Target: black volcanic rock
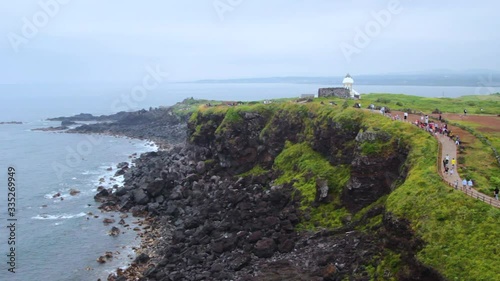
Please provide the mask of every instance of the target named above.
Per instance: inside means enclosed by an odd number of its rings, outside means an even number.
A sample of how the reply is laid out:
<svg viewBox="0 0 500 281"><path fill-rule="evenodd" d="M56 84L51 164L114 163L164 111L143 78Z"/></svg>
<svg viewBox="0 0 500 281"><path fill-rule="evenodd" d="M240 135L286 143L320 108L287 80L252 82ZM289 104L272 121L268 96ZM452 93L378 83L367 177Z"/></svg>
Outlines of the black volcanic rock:
<svg viewBox="0 0 500 281"><path fill-rule="evenodd" d="M132 192L133 196L134 202L140 205L144 205L148 203L149 202L149 198L148 196L143 189L137 189Z"/></svg>
<svg viewBox="0 0 500 281"><path fill-rule="evenodd" d="M62 127L67 126L65 127L77 124L76 122L67 120L63 120L61 123L61 126L64 126Z"/></svg>
<svg viewBox="0 0 500 281"><path fill-rule="evenodd" d="M180 117L172 112L170 108L157 108L149 111L143 110L132 112L122 112L112 115L95 117L91 115L83 114L71 117L61 117L50 120L85 121L102 121L96 124L84 125L68 131L76 133L102 133L116 135L121 135L141 139L148 139L163 143L174 144L183 142L186 138L186 117Z"/></svg>
<svg viewBox="0 0 500 281"><path fill-rule="evenodd" d="M255 255L261 258L268 258L272 256L276 250L276 244L273 239L269 238L265 238L261 240L260 240L256 243L254 247L254 251Z"/></svg>
<svg viewBox="0 0 500 281"><path fill-rule="evenodd" d="M274 159L282 150L286 141L303 142L304 118L310 118L312 131L307 140L315 150L326 158L333 165L352 165L350 181L338 200L332 200L327 181L320 179L316 182L316 205L336 204L354 212L385 195L405 172L399 168L406 158L405 151L396 149L384 158L366 157L357 152L356 137L361 128L351 119L348 124L316 119L306 113L295 115L285 110L272 114L264 110L257 112L240 112L241 122L226 124L220 128L225 115L216 113L197 117L190 120L188 127L189 143L172 147L168 150L142 154L124 174L124 187L106 197L107 202L114 202L121 211L131 211L133 215L155 217L156 224L152 226L158 233L157 243L148 262L149 268L144 271L144 280L341 280L357 275L359 280L369 280L365 265L374 265L391 243L394 252L402 256L402 268L409 269L397 276L399 280L412 280L411 275L432 280L440 280L432 269L424 267L414 258L421 245L407 223L385 213L383 207L368 211L357 221L344 220L345 226L334 229L301 230L307 220L329 219L327 212L315 216L309 212L314 206L301 206L302 195L291 183L277 185L274 181L281 173L273 170ZM91 132L125 132L132 135L146 135L163 136L177 130L165 128L171 125L180 130L185 130L181 122L159 112L137 112L111 124L83 127L79 130ZM346 192L357 182L362 182L358 190L362 190L370 175L377 175L372 191L367 196ZM241 175L258 164L268 171L258 175ZM373 225L366 231L359 231L357 227L380 218L384 217L383 222ZM150 114L159 114L157 124Z"/></svg>

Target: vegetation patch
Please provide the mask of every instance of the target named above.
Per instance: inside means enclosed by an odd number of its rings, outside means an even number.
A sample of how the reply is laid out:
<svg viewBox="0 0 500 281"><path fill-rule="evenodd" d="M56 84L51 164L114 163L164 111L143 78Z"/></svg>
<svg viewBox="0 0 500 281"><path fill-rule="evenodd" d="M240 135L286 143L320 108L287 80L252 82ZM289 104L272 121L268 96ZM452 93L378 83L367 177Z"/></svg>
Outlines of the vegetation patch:
<svg viewBox="0 0 500 281"><path fill-rule="evenodd" d="M401 94L373 93L362 95L362 101L370 104L372 103L376 105L382 104L391 108L400 110L404 107L410 108L418 112L432 112L438 107L440 111L450 113L462 113L465 108L471 114L500 114L500 95L496 94L488 95L480 95L463 96L459 98L434 98L413 96Z"/></svg>
<svg viewBox="0 0 500 281"><path fill-rule="evenodd" d="M256 165L250 170L246 172L239 175L241 177L253 176L257 176L265 174L269 172L270 171L266 170L259 165Z"/></svg>
<svg viewBox="0 0 500 281"><path fill-rule="evenodd" d="M273 119L278 118L302 125L300 142L296 143L287 142L284 149L275 160L273 168L281 173L275 184L290 183L301 192L301 210L309 215L309 220L303 220L300 229L314 229L318 227L334 228L342 225L343 218L350 215L341 205L339 195L350 177L350 166L333 166L320 154L312 149L307 140L314 136L312 128L335 126L346 132L357 132L361 129L377 128L391 136L390 142L397 148L404 148L408 153L405 165L408 170L406 181L390 194L375 203L401 218L408 219L415 234L425 242L417 257L419 261L438 270L449 280L496 280L500 274L498 263L500 241L497 236L500 231L500 210L479 201L451 188L442 181L437 171L437 141L426 132L409 123L394 121L379 114L364 110L349 108L342 110L341 106L329 105L327 101L336 100L339 105L345 100L333 99L319 99L307 104L298 104L288 101L268 107L273 115L260 137L270 132L279 133L279 129L274 126ZM465 108L471 113L499 114L500 95L463 97L459 99L418 97L403 95L381 94L363 95L363 103L376 103L377 98L387 98L390 102L384 105L398 109L398 102L416 111L431 112L437 108L441 111L459 113ZM464 159L469 171L478 184L488 186L488 192L499 175L483 168L491 164L485 154L475 153L477 159L470 156L476 144L470 144ZM373 280L393 280L401 258L394 252L385 252L379 257L380 263L374 263L367 269ZM318 178L326 180L334 199L332 203L313 204L316 196L316 182ZM235 111L223 118L225 123L238 124L242 119L242 111L252 111L254 106L261 108L262 104L246 105L244 109L231 108ZM361 147L363 153L370 154L383 150L383 143L371 143ZM367 226L361 230L369 232L382 222L379 215L367 219ZM227 107L201 108L199 115L206 111L222 115L231 109ZM255 174L264 173L262 168L256 167L250 171ZM366 208L354 215L355 220L370 209ZM492 154L482 146L479 150ZM474 101L474 106L469 105L467 101ZM488 140L492 135L483 134Z"/></svg>
<svg viewBox="0 0 500 281"><path fill-rule="evenodd" d="M284 149L276 158L274 164L274 169L281 171L282 175L274 182L278 184L292 183L300 192L302 197L301 206L303 210L309 209L311 218L309 221L305 221L302 226L304 228L313 228L317 226L330 228L342 225L341 218L349 213L344 208L334 207L340 205L340 199L339 195L350 177L350 168L344 165L332 166L322 155L315 151L306 143L293 144L287 141ZM316 197L316 180L319 179L327 180L329 188L329 193L335 196L334 202L322 204L317 208L310 208Z"/></svg>
<svg viewBox="0 0 500 281"><path fill-rule="evenodd" d="M386 249L382 254L374 257L372 264L366 267L366 270L370 276L370 280L379 281L397 281L397 273L401 271L402 264L400 255L390 250Z"/></svg>

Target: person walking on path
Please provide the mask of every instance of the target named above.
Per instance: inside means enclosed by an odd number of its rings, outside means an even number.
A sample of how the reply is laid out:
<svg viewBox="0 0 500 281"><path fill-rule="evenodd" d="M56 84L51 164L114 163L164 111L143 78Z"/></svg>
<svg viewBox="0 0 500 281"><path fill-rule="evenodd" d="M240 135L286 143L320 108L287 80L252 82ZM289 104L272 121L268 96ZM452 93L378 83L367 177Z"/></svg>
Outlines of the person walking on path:
<svg viewBox="0 0 500 281"><path fill-rule="evenodd" d="M452 167L455 167L456 163L456 159L454 158L452 158L451 163Z"/></svg>
<svg viewBox="0 0 500 281"><path fill-rule="evenodd" d="M496 200L499 200L499 191L500 191L498 187L499 186L497 186L494 191L494 195Z"/></svg>
<svg viewBox="0 0 500 281"><path fill-rule="evenodd" d="M499 200L495 200L491 194L487 195L476 190L472 190L473 184L472 179L468 180L469 176L461 175L458 169L457 147L454 139L447 136L438 134L436 137L441 146L439 158L440 157L443 167L440 167L441 163L438 162L438 171L442 179L452 188L459 189L460 182L462 182L460 189L465 194L474 198L481 199L485 203L500 209L500 193L499 196ZM446 165L446 156L454 160ZM492 185L490 192L497 187L500 189L500 185ZM444 168L448 165L448 173L447 175ZM453 166L449 164L456 164Z"/></svg>

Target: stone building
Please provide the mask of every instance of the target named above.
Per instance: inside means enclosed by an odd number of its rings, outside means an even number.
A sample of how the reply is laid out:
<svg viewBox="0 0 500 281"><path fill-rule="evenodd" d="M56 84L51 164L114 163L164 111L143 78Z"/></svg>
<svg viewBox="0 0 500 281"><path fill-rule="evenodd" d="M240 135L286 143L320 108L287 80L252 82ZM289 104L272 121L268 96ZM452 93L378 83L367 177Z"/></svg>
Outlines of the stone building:
<svg viewBox="0 0 500 281"><path fill-rule="evenodd" d="M354 81L352 77L348 74L347 74L343 80L342 82L344 87L319 88L318 93L318 97L328 97L333 96L343 98L347 98L360 99L360 94L353 89L353 85Z"/></svg>

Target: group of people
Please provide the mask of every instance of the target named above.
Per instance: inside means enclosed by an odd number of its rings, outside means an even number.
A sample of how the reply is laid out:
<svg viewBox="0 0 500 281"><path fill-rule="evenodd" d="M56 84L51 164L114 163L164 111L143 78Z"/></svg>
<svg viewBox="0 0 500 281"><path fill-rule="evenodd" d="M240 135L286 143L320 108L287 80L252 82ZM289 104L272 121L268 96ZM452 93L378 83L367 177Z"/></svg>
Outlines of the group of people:
<svg viewBox="0 0 500 281"><path fill-rule="evenodd" d="M462 189L460 190L464 191L468 188L470 190L472 189L473 185L472 179L467 180L465 177L462 181ZM458 180L456 180L454 184L455 189L458 189Z"/></svg>
<svg viewBox="0 0 500 281"><path fill-rule="evenodd" d="M419 120L415 120L415 125L427 131L433 135L441 134L447 136L454 141L457 146L460 145L461 141L458 135L454 136L448 128L447 123L443 122L441 115L439 115L439 122L435 122L429 121L429 115L421 115ZM455 172L456 166L456 159L454 158L450 159L449 155L447 153L443 160L444 174L448 176L452 177ZM466 189L471 190L473 186L473 180L464 178L462 181L462 186L461 190L465 191ZM496 200L499 200L499 194L500 190L497 186L494 191L494 196ZM391 120L401 120L400 115L391 116ZM455 189L459 189L459 180L455 180L454 185ZM404 117L404 121L408 121L408 113L404 111L403 119ZM381 114L385 114L385 110L381 109ZM464 116L468 112L464 109Z"/></svg>
<svg viewBox="0 0 500 281"><path fill-rule="evenodd" d="M416 119L414 124L419 127L425 130L433 135L441 134L443 135L452 136L450 130L449 132L447 123L429 121L429 116L427 115L421 115L420 120Z"/></svg>
<svg viewBox="0 0 500 281"><path fill-rule="evenodd" d="M447 153L444 160L443 158L443 163L445 174L446 175L448 175L453 176L456 165L456 159L454 158L451 159L451 164L450 161L449 156Z"/></svg>
<svg viewBox="0 0 500 281"><path fill-rule="evenodd" d="M448 136L452 141L454 141L457 146L459 146L461 142L461 138L457 135L453 135L451 131L451 130L448 129L448 125L439 118L441 122L435 122L429 121L429 119L428 115L423 115L420 117L420 121L416 120L414 124L419 127L425 130L431 134L434 135L440 134Z"/></svg>

